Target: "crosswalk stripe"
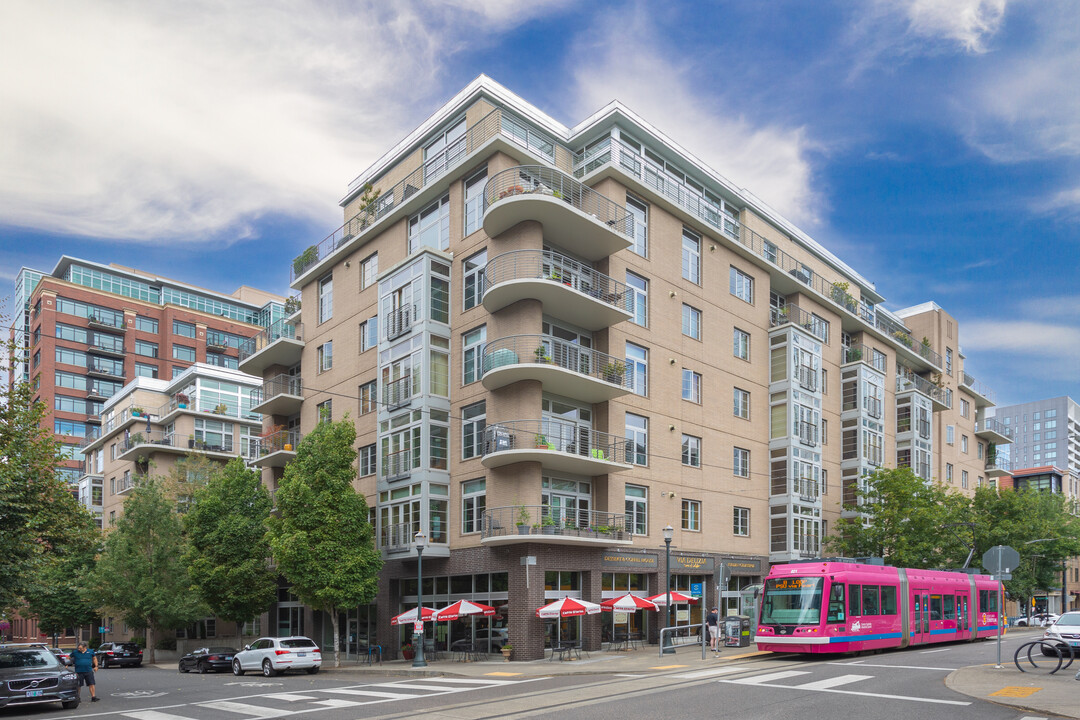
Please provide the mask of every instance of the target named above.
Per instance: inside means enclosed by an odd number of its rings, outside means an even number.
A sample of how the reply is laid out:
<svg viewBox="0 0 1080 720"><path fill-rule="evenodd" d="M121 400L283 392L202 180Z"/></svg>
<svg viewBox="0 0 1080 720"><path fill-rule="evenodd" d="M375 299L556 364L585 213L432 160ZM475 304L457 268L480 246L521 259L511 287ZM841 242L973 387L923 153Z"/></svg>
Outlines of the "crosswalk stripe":
<svg viewBox="0 0 1080 720"><path fill-rule="evenodd" d="M856 682L867 679L871 679L875 676L850 674L838 676L800 685L793 687L803 690L821 690L840 686Z"/></svg>
<svg viewBox="0 0 1080 720"><path fill-rule="evenodd" d="M173 714L150 710L145 710L120 713L126 717L132 718L135 720L191 720L191 718Z"/></svg>
<svg viewBox="0 0 1080 720"><path fill-rule="evenodd" d="M482 679L448 678L444 676L436 679L440 683L479 685L492 686L497 686L515 684L519 684L521 681L505 680ZM420 683L420 680L415 681Z"/></svg>
<svg viewBox="0 0 1080 720"><path fill-rule="evenodd" d="M716 676L738 672L746 671L748 668L744 666L739 666L735 665L698 671L676 674L672 677L683 679L696 679Z"/></svg>
<svg viewBox="0 0 1080 720"><path fill-rule="evenodd" d="M769 674L755 676L727 681L732 683L753 685L772 682L774 681L802 675L811 674L807 671L782 671Z"/></svg>
<svg viewBox="0 0 1080 720"><path fill-rule="evenodd" d="M400 688L418 690L456 692L463 690L464 688L430 684L402 683L384 683L380 684L375 684L369 687Z"/></svg>
<svg viewBox="0 0 1080 720"><path fill-rule="evenodd" d="M266 699L281 700L291 702L315 700L315 696L304 695L291 693L279 693L281 694L265 695Z"/></svg>
<svg viewBox="0 0 1080 720"><path fill-rule="evenodd" d="M405 699L423 697L415 694L407 693L394 693L378 691L351 689L347 688L337 688L333 689L323 689L321 692L354 696L365 696L384 699Z"/></svg>
<svg viewBox="0 0 1080 720"><path fill-rule="evenodd" d="M209 702L199 703L196 706L202 708L206 707L261 718L270 718L279 717L292 714L291 711L258 706L227 701L213 701Z"/></svg>
<svg viewBox="0 0 1080 720"><path fill-rule="evenodd" d="M317 701L311 704L322 706L329 708L341 708L358 706L364 703L336 698L325 700Z"/></svg>

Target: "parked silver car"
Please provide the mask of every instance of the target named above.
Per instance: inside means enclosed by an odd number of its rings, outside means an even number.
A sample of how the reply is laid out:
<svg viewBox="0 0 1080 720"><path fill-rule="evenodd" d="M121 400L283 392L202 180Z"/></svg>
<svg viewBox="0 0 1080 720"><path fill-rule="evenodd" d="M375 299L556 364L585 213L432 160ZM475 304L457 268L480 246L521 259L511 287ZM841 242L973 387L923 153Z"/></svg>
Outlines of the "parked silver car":
<svg viewBox="0 0 1080 720"><path fill-rule="evenodd" d="M1042 640L1048 642L1053 643L1058 651L1067 656L1071 653L1075 655L1080 655L1080 611L1070 611L1062 615L1046 628ZM1045 645L1041 648L1044 655L1057 654Z"/></svg>
<svg viewBox="0 0 1080 720"><path fill-rule="evenodd" d="M322 662L321 651L317 644L309 638L300 636L278 638L264 637L253 642L235 655L232 662L233 675L241 676L247 671L261 671L264 676L271 677L290 669L305 669L310 675L318 672Z"/></svg>
<svg viewBox="0 0 1080 720"><path fill-rule="evenodd" d="M60 702L65 710L76 708L80 702L77 676L73 670L63 665L46 645L37 643L23 644L0 644L0 708L46 703Z"/></svg>

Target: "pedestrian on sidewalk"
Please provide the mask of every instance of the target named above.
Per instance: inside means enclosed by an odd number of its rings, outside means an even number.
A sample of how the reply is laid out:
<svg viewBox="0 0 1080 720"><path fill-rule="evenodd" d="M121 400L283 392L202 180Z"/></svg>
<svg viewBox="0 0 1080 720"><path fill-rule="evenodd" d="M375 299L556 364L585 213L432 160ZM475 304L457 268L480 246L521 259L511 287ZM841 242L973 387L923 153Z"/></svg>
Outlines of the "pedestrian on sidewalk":
<svg viewBox="0 0 1080 720"><path fill-rule="evenodd" d="M715 654L719 652L718 644L719 636L719 624L718 607L713 607L707 616L706 623L708 627L710 647Z"/></svg>
<svg viewBox="0 0 1080 720"><path fill-rule="evenodd" d="M88 685L91 702L95 702L99 700L96 694L95 678L94 671L99 667L95 651L88 649L86 642L80 642L71 656L73 667L77 675L77 685L80 690L83 684Z"/></svg>

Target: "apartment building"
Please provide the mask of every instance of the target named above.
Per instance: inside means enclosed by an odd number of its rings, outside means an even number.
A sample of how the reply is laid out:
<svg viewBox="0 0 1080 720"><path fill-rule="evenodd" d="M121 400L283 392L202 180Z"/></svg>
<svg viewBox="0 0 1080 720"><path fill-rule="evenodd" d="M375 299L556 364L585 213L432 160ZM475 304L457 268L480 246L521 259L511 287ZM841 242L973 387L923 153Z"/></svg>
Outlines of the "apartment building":
<svg viewBox="0 0 1080 720"><path fill-rule="evenodd" d="M822 539L867 472L900 463L969 493L996 469L987 469L988 443L1009 441L979 424L993 399L964 379L957 321L933 304L890 313L877 289L849 265L616 101L570 129L482 75L354 181L342 201L345 224L293 260L291 280L302 308L241 346L239 368L265 379L251 406L265 415L264 434L277 433L256 461L273 490L301 438L319 419L349 416L357 423L357 488L366 495L385 563L377 603L342 614L347 635L376 639L393 653L408 634L388 621L417 602L417 533L424 533L422 599L435 607L464 598L496 606L498 615L426 630L437 643L490 638L489 626L506 627L518 659L538 659L554 634L595 647L615 629L610 615L544 622L534 612L545 603L568 595L596 602L630 591L648 596L671 587L703 598L674 612L677 624L697 623L712 603L731 613L747 609L742 591L763 579L771 563L818 557ZM290 606L274 610L279 632L306 632L327 643L328 621ZM660 622L641 611L618 619L621 628L655 641Z"/></svg>
<svg viewBox="0 0 1080 720"><path fill-rule="evenodd" d="M995 408L995 420L1011 430L1014 441L1010 449L1011 459L1014 465L1021 467L1045 464L1067 469L1073 476L1080 476L1080 406L1068 396L1053 398Z"/></svg>
<svg viewBox="0 0 1080 720"><path fill-rule="evenodd" d="M16 280L15 306L18 310L10 331L20 353L8 381L24 380L33 384L37 398L52 410L45 422L64 446L69 460L60 470L77 489L80 499L101 520L103 512L103 476L84 463L79 445L101 433L104 403L134 378L173 379L198 362L224 368L237 368L239 344L284 316L284 297L243 286L231 294L215 292L115 264L105 265L63 255L51 273L22 268Z"/></svg>

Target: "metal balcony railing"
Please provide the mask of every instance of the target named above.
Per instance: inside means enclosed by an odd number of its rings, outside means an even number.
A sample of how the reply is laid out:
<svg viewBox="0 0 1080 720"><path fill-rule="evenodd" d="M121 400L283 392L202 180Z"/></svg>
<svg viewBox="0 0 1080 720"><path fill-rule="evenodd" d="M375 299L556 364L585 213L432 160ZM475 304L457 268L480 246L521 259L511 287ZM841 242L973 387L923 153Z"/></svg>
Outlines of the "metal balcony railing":
<svg viewBox="0 0 1080 720"><path fill-rule="evenodd" d="M288 430L280 429L271 431L257 438L255 453L259 458L276 452L295 452L303 438L297 430Z"/></svg>
<svg viewBox="0 0 1080 720"><path fill-rule="evenodd" d="M117 379L124 379L124 374L122 367L118 370L113 363L106 363L93 360L87 366L88 373L94 373Z"/></svg>
<svg viewBox="0 0 1080 720"><path fill-rule="evenodd" d="M489 425L485 429L483 451L484 455L511 450L528 448L581 455L592 459L620 463L630 463L634 452L632 440L554 419L538 420L518 420Z"/></svg>
<svg viewBox="0 0 1080 720"><path fill-rule="evenodd" d="M408 551L414 546L415 536L421 529L420 522L411 522L397 523L380 528L379 535L379 548L392 552ZM426 530L427 540L435 544L445 544L449 541L446 530L446 523L441 523L438 527Z"/></svg>
<svg viewBox="0 0 1080 720"><path fill-rule="evenodd" d="M970 390L979 396L988 400L993 404L995 400L995 394L993 390L966 372L963 372L962 377L961 386Z"/></svg>
<svg viewBox="0 0 1080 720"><path fill-rule="evenodd" d="M168 434L163 431L149 431L144 430L136 432L131 432L128 436L124 438L120 444L120 452L126 452L140 445L153 445L171 447L180 447L178 437L173 434Z"/></svg>
<svg viewBox="0 0 1080 720"><path fill-rule="evenodd" d="M625 284L596 271L588 265L553 251L519 250L502 254L489 260L484 271L484 292L501 283L513 280L542 279L564 285L626 312L632 312L633 297Z"/></svg>
<svg viewBox="0 0 1080 720"><path fill-rule="evenodd" d="M557 508L546 505L536 506L519 505L511 507L498 507L485 510L481 518L481 538L488 538L521 535L554 535L615 540L632 540L632 526L626 514L582 509Z"/></svg>
<svg viewBox="0 0 1080 720"><path fill-rule="evenodd" d="M814 535L796 535L793 539L793 548L796 553L803 557L817 557L820 553L820 541L818 536Z"/></svg>
<svg viewBox="0 0 1080 720"><path fill-rule="evenodd" d="M115 331L125 332L126 328L123 321L123 313L117 313L115 314L91 314L87 316L88 324L92 327L100 327Z"/></svg>
<svg viewBox="0 0 1080 720"><path fill-rule="evenodd" d="M1013 437L1012 431L1010 427L1003 424L995 418L986 418L976 424L976 432L994 432L1000 435L1011 438Z"/></svg>
<svg viewBox="0 0 1080 720"><path fill-rule="evenodd" d="M281 395L287 395L303 397L303 382L301 377L282 373L264 382L260 388L253 388L248 392L251 407L257 406L269 399Z"/></svg>
<svg viewBox="0 0 1080 720"><path fill-rule="evenodd" d="M393 309L382 319L386 330L387 339L392 340L409 332L416 314L413 308L408 306Z"/></svg>
<svg viewBox="0 0 1080 720"><path fill-rule="evenodd" d="M770 328L779 327L789 323L800 327L824 342L827 341L825 326L810 313L802 310L799 306L789 302L782 308L770 307Z"/></svg>
<svg viewBox="0 0 1080 720"><path fill-rule="evenodd" d="M797 376L799 384L802 388L812 392L816 392L818 388L818 372L813 368L808 366L800 365L797 369Z"/></svg>
<svg viewBox="0 0 1080 720"><path fill-rule="evenodd" d="M409 403L412 397L412 390L413 376L409 374L390 382L382 385L383 402L387 410L392 410L403 406Z"/></svg>
<svg viewBox="0 0 1080 720"><path fill-rule="evenodd" d="M380 188L378 197L323 240L309 247L293 260L290 270L293 281L345 243L362 233L418 192L457 166L476 149L493 137L501 133L515 140L512 127L503 122L504 115L499 108L490 112L467 129L465 136L452 143L438 155L427 159L426 163L389 188Z"/></svg>
<svg viewBox="0 0 1080 720"><path fill-rule="evenodd" d="M495 204L504 199L520 195L535 194L546 195L563 201L585 214L595 217L598 221L607 225L614 231L632 239L634 232L634 219L625 208L569 175L553 168L542 166L518 166L497 173L489 178L484 194L485 213Z"/></svg>
<svg viewBox="0 0 1080 720"><path fill-rule="evenodd" d="M252 337L239 344L239 361L242 362L249 357L264 349L274 342L281 339L289 339L303 342L304 332L303 323L287 323L283 319L275 322Z"/></svg>
<svg viewBox="0 0 1080 720"><path fill-rule="evenodd" d="M819 482L809 478L792 478L791 483L792 493L799 496L803 500L809 502L814 502L818 500L820 496L820 486Z"/></svg>
<svg viewBox="0 0 1080 720"><path fill-rule="evenodd" d="M810 445L817 445L819 436L817 425L801 421L795 421L795 434L803 444Z"/></svg>
<svg viewBox="0 0 1080 720"><path fill-rule="evenodd" d="M501 338L487 343L483 351L483 374L503 366L527 363L546 364L619 386L629 390L633 389L633 371L624 359L559 339L549 335L521 335Z"/></svg>
<svg viewBox="0 0 1080 720"><path fill-rule="evenodd" d="M901 368L901 373L896 376L896 392L904 392L915 390L937 401L942 404L947 404L944 389L913 373L904 372L905 369Z"/></svg>
<svg viewBox="0 0 1080 720"><path fill-rule="evenodd" d="M996 456L987 456L985 463L985 468L987 471L1000 470L1008 473L1012 473L1012 466L1011 461L1000 456L994 455Z"/></svg>
<svg viewBox="0 0 1080 720"><path fill-rule="evenodd" d="M844 363L865 362L871 365L874 369L884 373L887 368L887 358L884 353L875 353L874 349L861 343L854 343L844 349Z"/></svg>
<svg viewBox="0 0 1080 720"><path fill-rule="evenodd" d="M380 475L385 479L396 478L409 475L415 469L420 468L421 454L419 446L384 454L381 459Z"/></svg>
<svg viewBox="0 0 1080 720"><path fill-rule="evenodd" d="M879 398L872 396L865 396L863 399L863 406L866 414L873 418L881 418L882 414L882 402Z"/></svg>

